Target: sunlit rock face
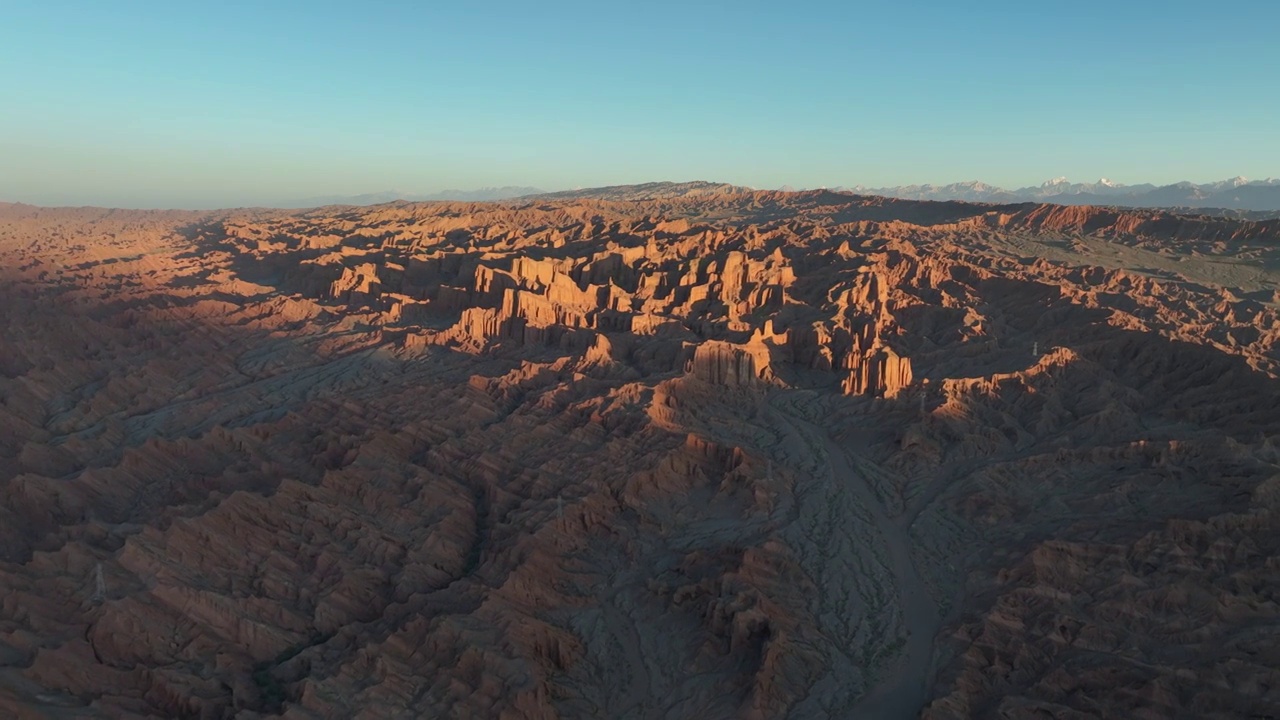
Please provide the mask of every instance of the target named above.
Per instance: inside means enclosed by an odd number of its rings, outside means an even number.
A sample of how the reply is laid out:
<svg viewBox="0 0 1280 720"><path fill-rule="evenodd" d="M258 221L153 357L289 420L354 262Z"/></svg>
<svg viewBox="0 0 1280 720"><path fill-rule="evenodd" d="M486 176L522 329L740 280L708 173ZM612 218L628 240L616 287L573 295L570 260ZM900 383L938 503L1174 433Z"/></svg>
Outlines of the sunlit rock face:
<svg viewBox="0 0 1280 720"><path fill-rule="evenodd" d="M1279 224L1105 209L896 201L826 192L774 193L691 185L651 186L492 204L417 204L301 211L145 212L0 206L0 717L204 717L803 718L1240 717L1280 715L1280 455Z"/></svg>

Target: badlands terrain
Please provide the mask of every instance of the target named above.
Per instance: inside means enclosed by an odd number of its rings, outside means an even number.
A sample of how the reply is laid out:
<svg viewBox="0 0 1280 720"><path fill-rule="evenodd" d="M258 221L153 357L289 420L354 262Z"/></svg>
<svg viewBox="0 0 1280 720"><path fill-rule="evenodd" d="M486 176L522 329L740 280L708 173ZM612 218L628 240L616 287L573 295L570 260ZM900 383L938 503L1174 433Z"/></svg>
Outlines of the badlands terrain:
<svg viewBox="0 0 1280 720"><path fill-rule="evenodd" d="M0 206L0 717L35 718L1062 718L1268 718L1280 711L1280 222L1078 207L891 200L828 192L751 192L725 185L655 185L482 204L428 203L281 211L156 212Z"/></svg>

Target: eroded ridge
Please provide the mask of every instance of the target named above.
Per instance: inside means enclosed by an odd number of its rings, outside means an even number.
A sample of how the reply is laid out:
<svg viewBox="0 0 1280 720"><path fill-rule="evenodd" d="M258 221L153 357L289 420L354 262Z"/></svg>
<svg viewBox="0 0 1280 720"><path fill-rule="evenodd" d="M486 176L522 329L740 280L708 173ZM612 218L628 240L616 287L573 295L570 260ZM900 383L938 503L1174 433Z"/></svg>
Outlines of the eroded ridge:
<svg viewBox="0 0 1280 720"><path fill-rule="evenodd" d="M772 193L690 184L496 203L160 213L0 205L0 314L0 712L18 717L931 717L1237 717L1280 713L1280 609L1277 605L1280 401L1280 225L1139 211L898 201L825 192Z"/></svg>

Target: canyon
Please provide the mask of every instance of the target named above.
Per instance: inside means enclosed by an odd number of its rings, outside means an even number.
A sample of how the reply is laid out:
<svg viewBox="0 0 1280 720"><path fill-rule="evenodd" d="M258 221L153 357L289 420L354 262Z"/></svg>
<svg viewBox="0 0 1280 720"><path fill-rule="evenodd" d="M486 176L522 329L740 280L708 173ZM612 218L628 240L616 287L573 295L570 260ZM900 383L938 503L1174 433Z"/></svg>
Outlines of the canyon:
<svg viewBox="0 0 1280 720"><path fill-rule="evenodd" d="M905 201L824 191L776 192L697 183L623 187L486 202L430 202L293 210L145 211L0 205L0 716L23 718L1031 718L1280 717L1280 222L1084 206Z"/></svg>

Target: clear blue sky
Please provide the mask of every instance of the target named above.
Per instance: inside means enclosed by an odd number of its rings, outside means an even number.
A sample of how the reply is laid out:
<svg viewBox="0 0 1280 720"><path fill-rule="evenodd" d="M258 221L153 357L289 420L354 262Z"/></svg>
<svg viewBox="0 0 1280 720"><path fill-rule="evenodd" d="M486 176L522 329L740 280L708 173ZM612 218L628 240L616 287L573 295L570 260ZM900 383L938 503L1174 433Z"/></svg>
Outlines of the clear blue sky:
<svg viewBox="0 0 1280 720"><path fill-rule="evenodd" d="M709 179L757 186L882 185L979 179L1004 186L1030 185L1051 177L1163 182L1280 175L1280 0L969 0L761 2L572 2L244 1L0 0L0 200L141 207L211 207L393 189L414 192L508 184L550 189L659 180Z"/></svg>

